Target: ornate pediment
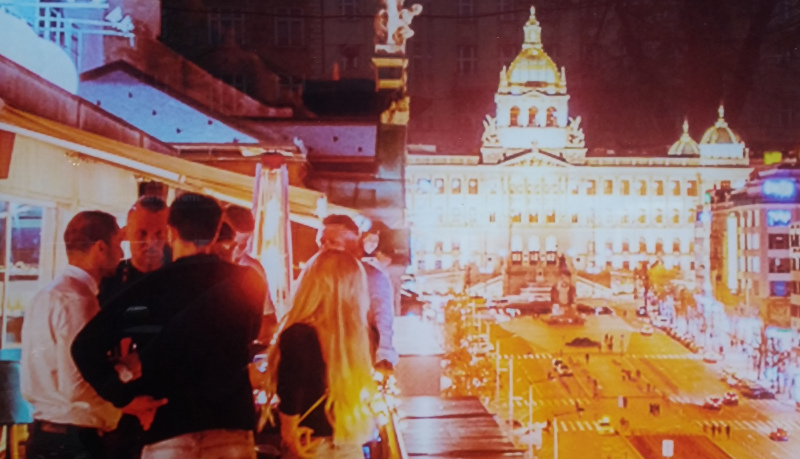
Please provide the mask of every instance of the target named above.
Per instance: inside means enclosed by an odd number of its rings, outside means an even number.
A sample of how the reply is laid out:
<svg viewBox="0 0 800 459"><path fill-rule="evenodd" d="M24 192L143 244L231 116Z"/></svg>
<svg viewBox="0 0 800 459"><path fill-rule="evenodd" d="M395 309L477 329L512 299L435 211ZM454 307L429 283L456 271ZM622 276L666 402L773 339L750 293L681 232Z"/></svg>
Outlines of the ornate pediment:
<svg viewBox="0 0 800 459"><path fill-rule="evenodd" d="M549 154L538 151L531 151L509 159L499 164L499 166L510 167L571 167L572 165L567 162L563 157L556 157Z"/></svg>

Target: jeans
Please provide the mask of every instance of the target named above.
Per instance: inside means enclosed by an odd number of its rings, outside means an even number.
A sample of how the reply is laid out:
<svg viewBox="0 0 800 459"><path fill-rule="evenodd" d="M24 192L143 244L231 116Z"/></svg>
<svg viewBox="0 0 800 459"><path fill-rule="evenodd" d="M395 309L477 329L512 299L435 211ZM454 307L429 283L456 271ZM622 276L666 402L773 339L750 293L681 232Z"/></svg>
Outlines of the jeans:
<svg viewBox="0 0 800 459"><path fill-rule="evenodd" d="M104 444L96 429L72 427L65 433L58 433L42 431L35 422L31 425L29 437L26 446L26 459L106 459L105 448Z"/></svg>
<svg viewBox="0 0 800 459"><path fill-rule="evenodd" d="M313 459L364 459L363 445L354 445L350 444L340 445L334 445L330 437L324 437L322 438L313 438L316 440L322 440L322 442L316 450ZM281 459L300 459L300 457L295 455L286 449L284 449Z"/></svg>
<svg viewBox="0 0 800 459"><path fill-rule="evenodd" d="M252 431L234 430L209 430L200 432L185 434L153 444L145 446L142 453L142 459L256 459L256 453Z"/></svg>

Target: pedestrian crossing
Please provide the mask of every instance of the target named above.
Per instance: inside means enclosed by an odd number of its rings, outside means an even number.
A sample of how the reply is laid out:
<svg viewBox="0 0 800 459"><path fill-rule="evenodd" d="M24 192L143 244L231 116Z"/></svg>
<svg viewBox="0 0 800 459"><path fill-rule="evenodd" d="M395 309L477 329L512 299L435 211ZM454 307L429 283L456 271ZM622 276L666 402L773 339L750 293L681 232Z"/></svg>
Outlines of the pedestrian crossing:
<svg viewBox="0 0 800 459"><path fill-rule="evenodd" d="M704 356L696 354L687 353L685 354L634 354L628 356L636 359L645 359L668 360L702 360Z"/></svg>
<svg viewBox="0 0 800 459"><path fill-rule="evenodd" d="M752 420L730 419L732 420L707 420L703 421L697 420L695 422L699 427L709 429L713 426L722 429L729 425L732 431L741 431L746 430L758 432L767 435L779 428L789 431L800 431L800 421L794 420L770 420L766 421Z"/></svg>
<svg viewBox="0 0 800 459"><path fill-rule="evenodd" d="M593 399L587 398L553 398L555 399L532 400L532 405L534 408L539 407L575 407L576 405L585 406L591 403ZM514 404L517 407L528 407L528 399L521 397L515 397ZM508 400L501 400L501 404L506 407L508 406Z"/></svg>
<svg viewBox="0 0 800 459"><path fill-rule="evenodd" d="M688 353L686 354L631 354L626 356L628 357L638 359L671 360L702 360L702 355ZM530 353L526 354L501 354L500 356L501 360L508 360L512 357L516 360L522 359L525 360L551 360L556 357L563 358L563 356L549 353ZM578 354L569 354L576 359L580 359L583 357Z"/></svg>

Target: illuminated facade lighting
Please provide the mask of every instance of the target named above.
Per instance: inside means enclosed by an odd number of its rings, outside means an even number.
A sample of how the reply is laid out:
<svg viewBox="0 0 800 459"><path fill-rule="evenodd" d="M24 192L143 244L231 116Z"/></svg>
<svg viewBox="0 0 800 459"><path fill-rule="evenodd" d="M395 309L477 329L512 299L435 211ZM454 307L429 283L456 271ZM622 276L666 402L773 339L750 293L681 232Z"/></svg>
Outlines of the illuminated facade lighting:
<svg viewBox="0 0 800 459"><path fill-rule="evenodd" d="M495 99L496 113L485 118L480 155L463 155L432 151L429 146L409 146L406 169L407 217L411 227L412 271L418 274L436 272L457 272L473 264L480 273L500 274L506 268L524 267L541 262L557 263L559 255L567 253L575 269L595 272L605 269L630 269L660 260L668 267L680 267L688 278L696 263L694 255L695 223L707 189L743 183L752 170L742 140L726 123L722 109L717 123L708 129L699 144L690 138L687 123L675 146L662 154L621 154L611 151L587 151L580 117L570 117L566 73L546 54L541 38L541 26L533 11L524 28L525 41L521 51L508 68L502 69ZM454 288L460 288L460 279L452 275Z"/></svg>

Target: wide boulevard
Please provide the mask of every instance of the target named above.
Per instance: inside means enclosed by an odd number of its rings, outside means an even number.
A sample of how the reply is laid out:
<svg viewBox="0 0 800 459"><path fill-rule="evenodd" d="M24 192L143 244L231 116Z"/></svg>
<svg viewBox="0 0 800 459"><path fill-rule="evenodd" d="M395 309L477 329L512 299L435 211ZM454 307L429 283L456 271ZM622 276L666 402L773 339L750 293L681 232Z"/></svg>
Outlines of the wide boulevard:
<svg viewBox="0 0 800 459"><path fill-rule="evenodd" d="M504 323L491 325L492 344L499 345L501 386L499 399L489 401L490 406L501 415L508 412L509 365L513 365L513 410L515 419L527 424L529 387L532 393L533 422L556 421L559 458L662 458L662 440L672 440L676 458L793 458L800 454L800 416L791 402L782 400L749 400L742 397L738 406L724 406L717 411L704 408L703 403L707 396L721 396L731 389L721 379L718 364L708 364L658 329L650 336L641 334L642 321L634 316L632 305L614 305L617 315L589 316L584 326L555 326L531 317L520 317ZM607 334L613 336L613 350L592 348L573 348L563 344L577 337L586 337L602 343ZM542 448L537 451L537 457L549 458L554 456L553 429L543 435ZM602 435L597 430L597 421L607 415L618 434ZM572 376L557 376L551 361L561 358L574 371ZM772 441L768 434L778 427L786 428L790 436L787 442ZM660 404L660 414L650 414L650 404ZM627 397L627 406L621 406L621 396Z"/></svg>

